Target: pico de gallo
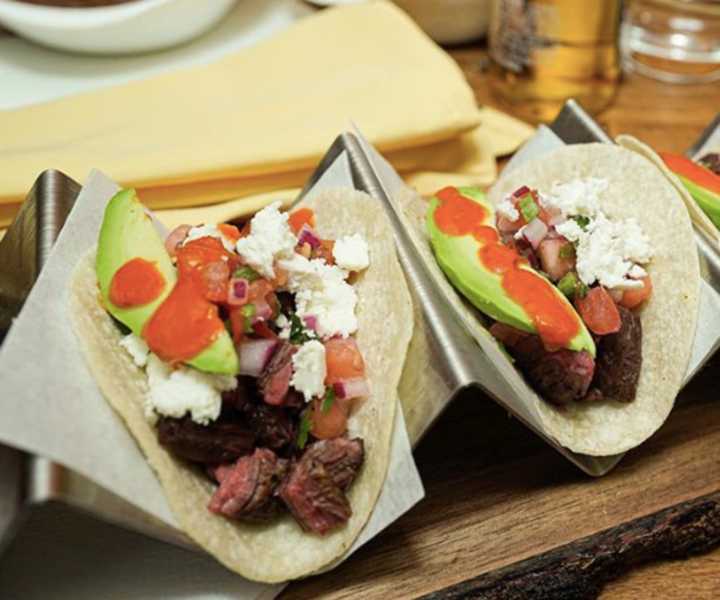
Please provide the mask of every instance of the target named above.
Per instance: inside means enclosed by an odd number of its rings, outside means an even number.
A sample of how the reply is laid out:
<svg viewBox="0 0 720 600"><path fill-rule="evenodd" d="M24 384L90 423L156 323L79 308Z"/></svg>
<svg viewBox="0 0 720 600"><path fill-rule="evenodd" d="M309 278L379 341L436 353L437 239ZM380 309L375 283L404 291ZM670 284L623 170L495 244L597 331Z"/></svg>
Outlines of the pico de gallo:
<svg viewBox="0 0 720 600"><path fill-rule="evenodd" d="M493 323L489 330L504 345L533 385L546 400L559 405L574 401L596 401L604 399L629 402L635 398L642 360L642 328L637 310L652 296L652 278L645 268L652 258L652 247L635 219L611 221L600 208L602 195L608 183L598 178L555 184L546 194L524 185L503 199L496 208L496 226L502 242L536 270L542 272L571 302L595 341L596 355L595 359L587 352L576 352L551 344L541 335L533 335L500 322Z"/></svg>

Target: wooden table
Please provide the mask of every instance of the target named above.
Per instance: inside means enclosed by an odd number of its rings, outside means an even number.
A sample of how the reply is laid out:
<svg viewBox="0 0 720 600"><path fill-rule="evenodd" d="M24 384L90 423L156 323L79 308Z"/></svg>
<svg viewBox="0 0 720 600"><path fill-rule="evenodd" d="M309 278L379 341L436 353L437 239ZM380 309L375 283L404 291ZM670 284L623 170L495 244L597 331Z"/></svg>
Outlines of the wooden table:
<svg viewBox="0 0 720 600"><path fill-rule="evenodd" d="M333 572L291 585L282 598L394 598L427 596L431 598L604 598L608 599L665 598L720 598L720 550L711 551L720 545L720 405L718 398L720 355L682 392L678 406L658 435L628 455L614 472L600 480L588 479L481 394L466 394L451 406L416 450L416 458L428 494L424 501ZM673 86L632 75L626 77L612 106L597 118L610 134L630 133L659 149L683 152L720 109L720 85ZM451 52L463 69L480 103L497 106L489 94L482 68L484 51L465 47ZM663 560L705 553L690 560Z"/></svg>

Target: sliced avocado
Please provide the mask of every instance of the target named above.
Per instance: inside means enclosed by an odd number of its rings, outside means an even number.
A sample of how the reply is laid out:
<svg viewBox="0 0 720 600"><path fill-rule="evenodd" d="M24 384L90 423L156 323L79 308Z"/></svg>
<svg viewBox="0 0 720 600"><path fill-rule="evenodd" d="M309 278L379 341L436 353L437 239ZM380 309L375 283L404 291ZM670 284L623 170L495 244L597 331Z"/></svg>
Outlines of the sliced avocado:
<svg viewBox="0 0 720 600"><path fill-rule="evenodd" d="M720 195L695 183L686 177L679 175L679 178L690 193L693 198L718 229L720 229Z"/></svg>
<svg viewBox="0 0 720 600"><path fill-rule="evenodd" d="M141 337L144 326L173 288L177 279L176 271L161 239L133 189L126 189L119 192L111 199L106 208L100 232L96 260L96 272L104 307L117 319L137 335ZM134 258L141 258L153 262L167 283L157 299L142 306L130 308L117 307L110 301L109 292L113 276L120 267ZM185 362L190 365L206 372L226 374L236 374L239 369L238 357L229 334L224 329L213 343L194 358Z"/></svg>
<svg viewBox="0 0 720 600"><path fill-rule="evenodd" d="M482 244L471 235L455 236L445 234L437 226L434 215L441 202L434 196L430 202L427 217L427 229L434 252L439 265L452 284L481 311L492 318L521 330L536 334L537 330L532 320L520 304L511 299L503 289L501 275L485 269L478 259L478 252ZM580 328L579 332L566 347L576 351L586 350L595 357L595 345L591 336L581 319L565 296L553 285L549 282L560 301L566 303L576 315ZM482 205L486 212L485 220L481 225L495 227L495 208L486 200L482 191L472 187L457 188L463 196ZM522 267L544 278L528 265Z"/></svg>

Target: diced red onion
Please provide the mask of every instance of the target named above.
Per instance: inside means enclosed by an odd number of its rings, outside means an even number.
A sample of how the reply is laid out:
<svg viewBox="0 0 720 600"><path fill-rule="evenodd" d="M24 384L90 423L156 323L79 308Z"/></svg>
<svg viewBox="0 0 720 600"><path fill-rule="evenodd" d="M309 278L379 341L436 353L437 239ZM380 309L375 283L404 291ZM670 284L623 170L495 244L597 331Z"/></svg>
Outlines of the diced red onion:
<svg viewBox="0 0 720 600"><path fill-rule="evenodd" d="M313 315L305 315L303 318L304 324L305 322L306 327L314 331L318 330L317 329L317 317Z"/></svg>
<svg viewBox="0 0 720 600"><path fill-rule="evenodd" d="M227 299L229 305L236 306L241 306L247 303L249 296L249 281L245 278L236 278L234 277L229 280Z"/></svg>
<svg viewBox="0 0 720 600"><path fill-rule="evenodd" d="M535 218L523 228L522 233L526 240L536 249L547 234L548 228L546 224L539 218Z"/></svg>
<svg viewBox="0 0 720 600"><path fill-rule="evenodd" d="M184 241L192 227L189 225L180 225L172 230L165 239L165 247L168 253L171 257L175 256L178 246Z"/></svg>
<svg viewBox="0 0 720 600"><path fill-rule="evenodd" d="M561 223L565 221L566 219L561 210L557 205L551 204L543 205L543 208L549 217L547 224L553 226Z"/></svg>
<svg viewBox="0 0 720 600"><path fill-rule="evenodd" d="M306 243L310 245L312 249L318 248L321 244L321 240L309 225L305 224L301 229L298 238L298 244L302 246L302 245Z"/></svg>
<svg viewBox="0 0 720 600"><path fill-rule="evenodd" d="M333 384L333 389L337 397L341 399L349 399L369 396L370 390L366 379L358 377L339 381Z"/></svg>
<svg viewBox="0 0 720 600"><path fill-rule="evenodd" d="M238 347L240 367L239 374L255 377L259 377L272 357L276 349L278 344L277 340L264 338L262 339L248 339L243 341Z"/></svg>
<svg viewBox="0 0 720 600"><path fill-rule="evenodd" d="M515 221L511 221L506 217L502 215L498 215L496 222L497 229L502 233L513 233L517 231L521 228L523 220L519 217Z"/></svg>

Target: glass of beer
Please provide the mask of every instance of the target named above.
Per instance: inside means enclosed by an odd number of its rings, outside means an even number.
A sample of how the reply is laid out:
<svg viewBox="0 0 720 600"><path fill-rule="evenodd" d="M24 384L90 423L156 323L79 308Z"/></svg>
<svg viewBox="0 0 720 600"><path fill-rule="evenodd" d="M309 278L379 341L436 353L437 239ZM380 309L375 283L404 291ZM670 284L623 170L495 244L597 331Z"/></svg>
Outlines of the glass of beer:
<svg viewBox="0 0 720 600"><path fill-rule="evenodd" d="M620 77L619 46L618 42L622 0L494 0L489 32L490 71L488 80L492 93L508 110L521 118L534 122L548 122L554 118L567 99L574 98L591 114L599 112L613 100Z"/></svg>
<svg viewBox="0 0 720 600"><path fill-rule="evenodd" d="M622 27L621 42L624 67L668 83L700 83L720 80L720 2L716 0L632 0L627 6Z"/></svg>

